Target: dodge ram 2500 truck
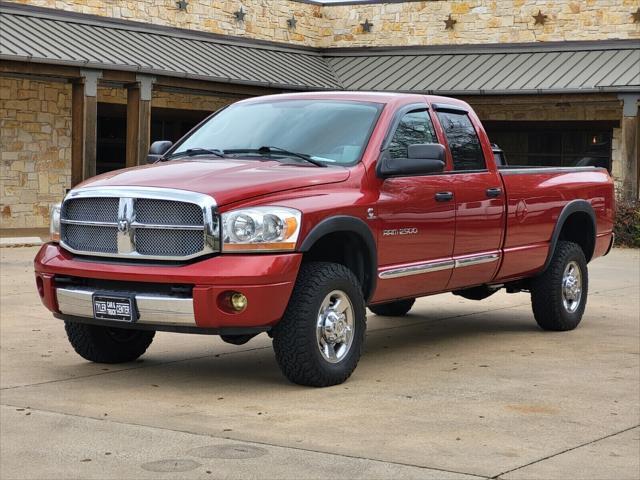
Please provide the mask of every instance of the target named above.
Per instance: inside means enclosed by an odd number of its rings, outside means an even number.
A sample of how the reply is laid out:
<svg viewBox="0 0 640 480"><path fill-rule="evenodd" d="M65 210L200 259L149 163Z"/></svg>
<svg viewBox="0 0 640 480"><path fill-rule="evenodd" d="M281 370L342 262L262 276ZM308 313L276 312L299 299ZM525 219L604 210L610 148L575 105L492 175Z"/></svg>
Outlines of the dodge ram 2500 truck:
<svg viewBox="0 0 640 480"><path fill-rule="evenodd" d="M315 387L343 383L355 369L364 347L367 307L377 315L400 316L408 313L417 297L447 292L478 301L503 288L509 292L530 291L534 317L541 328L556 331L574 330L584 313L588 289L587 262L608 253L613 243L614 194L612 180L607 171L596 167L562 168L497 167L488 137L473 110L464 102L450 98L409 94L328 92L267 96L240 101L213 114L177 143L155 142L149 151L153 164L111 172L88 180L69 191L60 206L52 208L51 241L43 246L35 260L37 289L45 306L64 322L71 345L84 359L105 363L130 362L144 353L157 331L217 334L228 343L241 344L264 331L272 338L277 362L290 381Z"/></svg>

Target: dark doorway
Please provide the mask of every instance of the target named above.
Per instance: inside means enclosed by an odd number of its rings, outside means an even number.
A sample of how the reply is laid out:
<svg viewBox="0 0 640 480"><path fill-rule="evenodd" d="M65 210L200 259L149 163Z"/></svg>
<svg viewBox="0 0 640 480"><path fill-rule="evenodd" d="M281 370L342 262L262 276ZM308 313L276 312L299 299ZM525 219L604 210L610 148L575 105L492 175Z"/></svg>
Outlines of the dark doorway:
<svg viewBox="0 0 640 480"><path fill-rule="evenodd" d="M618 127L617 122L578 121L574 122L516 122L486 121L484 124L491 142L497 144L505 153L509 165L552 166L597 166L611 170L612 142L613 128Z"/></svg>
<svg viewBox="0 0 640 480"><path fill-rule="evenodd" d="M97 109L97 135L96 172L99 174L126 167L126 130L127 126L126 111L126 104L99 103ZM175 142L211 113L206 111L170 109L166 108L152 108L152 117L150 137L151 142L158 140L168 140Z"/></svg>
<svg viewBox="0 0 640 480"><path fill-rule="evenodd" d="M98 103L97 110L97 140L96 163L96 173L99 174L125 167L126 159L126 105L105 103Z"/></svg>

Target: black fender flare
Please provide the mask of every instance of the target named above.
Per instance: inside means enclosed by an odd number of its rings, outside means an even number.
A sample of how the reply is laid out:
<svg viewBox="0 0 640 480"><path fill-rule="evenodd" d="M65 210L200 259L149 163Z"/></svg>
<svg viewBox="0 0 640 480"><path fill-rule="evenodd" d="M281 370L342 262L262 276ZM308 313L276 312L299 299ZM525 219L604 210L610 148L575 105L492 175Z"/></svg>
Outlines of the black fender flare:
<svg viewBox="0 0 640 480"><path fill-rule="evenodd" d="M377 248L374 235L369 226L361 219L356 217L345 215L339 215L326 218L316 225L307 235L300 246L299 251L303 253L309 251L318 240L331 233L342 232L348 232L356 234L363 242L366 246L365 259L365 267L368 267L369 283L369 287L366 293L367 301L371 298L376 289L377 277Z"/></svg>
<svg viewBox="0 0 640 480"><path fill-rule="evenodd" d="M596 216L591 204L585 200L577 199L566 204L562 210L555 225L550 242L549 251L542 271L547 269L551 261L557 245L562 230L566 221L572 214L580 212L585 213L590 217L593 228L592 251L584 253L588 262L590 261L593 255L593 248L595 248L595 238L597 230L596 225Z"/></svg>

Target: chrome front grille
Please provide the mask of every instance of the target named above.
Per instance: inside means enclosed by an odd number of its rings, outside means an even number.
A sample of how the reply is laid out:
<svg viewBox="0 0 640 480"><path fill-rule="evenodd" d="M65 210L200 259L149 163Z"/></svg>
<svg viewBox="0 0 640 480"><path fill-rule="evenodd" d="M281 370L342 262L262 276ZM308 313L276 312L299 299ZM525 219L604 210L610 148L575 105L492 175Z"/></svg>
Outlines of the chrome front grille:
<svg viewBox="0 0 640 480"><path fill-rule="evenodd" d="M145 187L87 187L70 192L64 202L61 211L61 245L73 253L89 255L144 259L171 260L184 260L219 251L219 225L215 201L209 196L187 191Z"/></svg>

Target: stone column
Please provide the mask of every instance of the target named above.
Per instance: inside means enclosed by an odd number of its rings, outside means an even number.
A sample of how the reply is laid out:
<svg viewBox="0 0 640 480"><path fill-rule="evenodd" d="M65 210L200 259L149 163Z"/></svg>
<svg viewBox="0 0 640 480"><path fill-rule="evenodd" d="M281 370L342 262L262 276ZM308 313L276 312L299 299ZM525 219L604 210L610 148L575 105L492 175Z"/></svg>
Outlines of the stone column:
<svg viewBox="0 0 640 480"><path fill-rule="evenodd" d="M621 122L621 143L620 147L621 153L622 188L621 195L624 200L634 200L639 198L640 169L638 163L638 156L640 152L640 136L639 108L640 94L634 93L627 94L619 94L619 98L623 101L623 116Z"/></svg>
<svg viewBox="0 0 640 480"><path fill-rule="evenodd" d="M154 79L153 77L142 75L137 75L135 83L127 85L127 122L126 145L126 166L129 167L145 164L150 144L151 108L152 91Z"/></svg>
<svg viewBox="0 0 640 480"><path fill-rule="evenodd" d="M101 71L81 70L81 76L73 81L72 90L72 177L71 182L73 187L84 179L95 176L96 172L97 121L97 90L98 80L101 76Z"/></svg>

